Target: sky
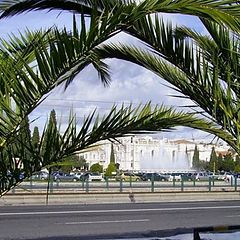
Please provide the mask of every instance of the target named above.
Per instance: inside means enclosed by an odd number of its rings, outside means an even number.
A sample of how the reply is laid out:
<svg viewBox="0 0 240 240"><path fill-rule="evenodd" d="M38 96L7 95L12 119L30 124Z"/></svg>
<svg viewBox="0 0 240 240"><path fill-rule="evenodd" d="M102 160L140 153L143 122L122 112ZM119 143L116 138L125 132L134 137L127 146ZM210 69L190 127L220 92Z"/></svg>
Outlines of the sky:
<svg viewBox="0 0 240 240"><path fill-rule="evenodd" d="M100 81L95 71L91 66L82 71L74 80L70 86L65 92L63 87L59 87L53 91L49 97L30 115L30 120L35 120L31 126L38 126L41 131L51 110L55 109L57 116L63 123L67 120L70 109L73 108L77 116L80 120L97 107L98 111L101 113L109 111L113 104L132 103L135 105L146 103L150 101L154 104L163 104L167 106L173 106L177 108L187 104L191 104L189 100L183 99L177 99L169 95L177 95L172 89L162 85L167 83L152 73L145 69L130 63L118 60L106 60L111 68L111 77L112 81L109 87L104 87ZM65 26L71 29L72 17L71 13L67 12L53 11L49 12L45 11L34 11L36 12L27 13L1 20L0 23L0 37L7 38L10 33L18 34L27 28L31 30L50 27L54 25L61 27ZM180 127L177 130L169 133L163 133L157 134L157 138L177 138L200 139L208 141L213 138L207 134L196 130L192 130ZM197 18L188 16L164 14L164 19L170 20L175 24L182 25L186 25L195 29L201 32L205 32ZM125 34L120 34L112 41L125 42L130 42L135 41Z"/></svg>

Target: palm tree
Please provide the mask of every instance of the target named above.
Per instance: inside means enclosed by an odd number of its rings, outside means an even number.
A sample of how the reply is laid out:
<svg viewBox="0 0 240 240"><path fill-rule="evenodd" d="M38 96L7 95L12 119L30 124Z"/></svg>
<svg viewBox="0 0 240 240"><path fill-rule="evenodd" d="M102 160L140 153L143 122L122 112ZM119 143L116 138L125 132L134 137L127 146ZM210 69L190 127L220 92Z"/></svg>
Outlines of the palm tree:
<svg viewBox="0 0 240 240"><path fill-rule="evenodd" d="M93 11L97 11L99 15L107 12L111 12L113 18L117 21L116 24L118 24L120 19L117 19L118 15L114 15L120 11L121 11L123 15L129 14L125 19L126 21L122 22L124 25L131 22L134 22L143 16L158 12L163 13L178 13L202 17L228 26L233 29L239 29L239 8L238 1L226 0L228 1L218 1L212 0L208 1L204 0L198 0L194 1L190 0L184 1L170 1L166 0L162 1L154 0L145 0L138 3L133 0L103 0L99 1L93 0L60 0L56 1L52 0L43 0L39 1L29 0L20 0L22 1L14 0L9 1L7 0L3 0L0 4L0 10L2 11L1 18L2 18L29 11L36 10L44 10L46 9L51 10L55 9L64 10L87 15L91 15ZM128 25L124 27L130 26Z"/></svg>
<svg viewBox="0 0 240 240"><path fill-rule="evenodd" d="M39 170L41 166L51 165L58 162L77 151L85 149L94 143L101 140L119 137L123 136L128 133L140 133L156 131L160 131L164 129L171 129L175 126L183 125L198 128L203 125L213 128L214 126L195 118L196 116L174 111L163 107L157 107L151 110L149 104L141 108L133 109L130 107L123 108L117 111L116 107L101 121L99 116L94 120L95 113L88 116L84 122L81 130L77 132L75 119L71 118L68 128L63 135L59 135L56 125L46 128L40 140L40 143L37 148L31 143L25 143L18 139L17 150L13 142L21 124L30 112L40 104L44 99L44 95L71 76L75 74L73 70L68 72L68 64L72 63L74 66L76 55L82 55L82 50L71 55L68 47L79 43L79 40L83 34L75 29L74 34L70 35L64 29L62 32L56 29L52 31L46 32L28 33L19 37L14 36L9 42L1 40L1 63L1 85L2 83L0 103L1 110L1 149L0 154L1 192L3 194L20 181L19 175L22 163L26 178L33 172ZM61 54L61 49L64 49L65 55L58 61ZM25 154L31 155L30 159L25 159ZM47 139L47 145L43 144L43 139ZM16 150L19 158L15 158ZM84 57L83 62L87 60ZM31 66L34 61L35 65ZM50 41L54 38L54 42ZM101 67L97 70L101 71Z"/></svg>
<svg viewBox="0 0 240 240"><path fill-rule="evenodd" d="M194 1L183 1L176 2L148 0L137 4L133 1L107 0L97 2L89 0L85 1L68 0L54 1L49 0L37 1L28 0L19 2L20 1L1 1L0 6L3 17L30 10L49 9L60 9L73 11L81 14L81 31L78 31L74 20L73 34L69 35L66 30L60 33L56 28L53 37L47 37L48 46L42 41L43 46L34 50L34 54L38 69L34 72L28 65L24 65L24 80L27 84L32 85L32 91L38 94L38 102L34 95L32 104L26 103L33 106L30 111L36 106L43 94L52 90L55 86L65 82L66 86L72 81L75 75L88 65L92 64L98 72L104 84L108 84L110 79L107 65L99 58L116 57L131 61L148 68L167 80L173 84L180 91L188 96L191 94L191 99L197 102L201 102L199 105L211 116L214 114L222 115L216 112L216 108L218 104L211 99L207 102L205 96L209 94L210 84L204 94L202 88L206 86L198 85L206 82L205 78L209 69L208 64L213 64L209 58L216 59L218 52L215 52L216 57L212 57L208 52L208 57L203 56L201 48L204 49L205 43L201 40L201 44L198 49L194 51L193 45L180 34L174 34L174 31L170 25L165 26L163 22L159 20L157 16L155 18L155 23L153 23L150 13L157 12L165 12L190 14L200 16L204 25L208 28L218 25L205 19L209 19L221 23L238 32L239 30L239 5L233 1ZM109 45L100 49L96 49L101 43L123 30L133 36L134 36L147 43L149 47L153 48L156 54L154 55L141 49L132 48L133 51L127 52L130 48L123 46L117 47ZM44 84L41 83L44 91L40 93L34 84L30 83L29 76L39 84L39 78L36 72L40 71L40 77ZM85 17L86 15L91 17L91 22L88 31L86 26ZM171 65L167 65L163 62L157 61L162 58L177 67L171 69ZM221 89L220 85L215 83L210 83L215 86L211 94L216 94L215 88ZM16 91L22 88L20 82L13 82L17 87ZM224 123L228 120L221 118L220 127ZM186 81L184 74L188 74L188 70L190 75L186 76L191 80ZM216 69L211 73L216 80ZM212 47L211 43L207 42L208 50ZM16 71L25 63L20 63L20 67L16 65ZM228 102L232 99L228 90ZM200 69L199 64L203 64L204 69ZM210 110L208 108L214 104L214 109ZM225 93L220 91L220 98ZM200 75L196 76L201 70ZM229 104L228 109L232 108ZM200 88L196 94L197 88ZM234 133L231 130L230 135ZM231 139L229 136L225 139ZM237 86L234 90L238 90ZM200 99L199 94L202 94ZM198 57L195 58L196 53ZM199 84L199 77L201 81Z"/></svg>
<svg viewBox="0 0 240 240"><path fill-rule="evenodd" d="M91 62L99 72L104 84L108 84L110 77L107 70L107 65L99 59L101 58L114 57L128 60L145 67L156 73L175 86L177 90L187 96L206 112L211 119L226 130L224 138L235 150L239 151L239 122L238 115L239 103L238 99L239 91L238 83L234 79L238 78L238 42L239 22L239 4L234 1L188 1L171 2L167 1L155 1L147 0L137 4L133 1L108 0L100 1L54 1L49 0L41 1L32 1L28 0L19 2L20 1L2 1L0 7L3 17L30 10L49 9L59 9L73 11L82 15L82 27L80 36L75 27L73 31L74 37L79 39L80 45L71 40L71 48L67 48L69 39L65 35L57 40L58 44L52 44L51 52L59 59L66 56L67 61L63 61L62 65L67 64L69 74L64 78L58 78L58 84L66 81L66 87L71 82L75 75ZM199 16L202 22L211 35L212 39L195 33L188 29L175 29L169 24L165 25L163 21L155 15L155 22L149 14L155 12L181 13ZM99 45L120 31L124 31L146 43L148 47L154 49L154 54L143 49L126 46L117 46L109 44L101 48L96 49ZM87 41L84 15L91 16L91 22ZM47 54L43 55L41 63L53 63ZM86 48L83 43L91 42L84 54L81 50ZM227 83L227 96L221 82ZM75 48L78 54L71 54ZM227 65L227 71L225 67L226 61L230 61ZM237 37L230 38L232 34ZM222 46L226 40L226 46ZM83 55L87 60L83 61ZM197 49L193 48L196 43Z"/></svg>
<svg viewBox="0 0 240 240"><path fill-rule="evenodd" d="M222 128L223 133L223 138L236 152L240 153L240 117L239 113L240 105L240 90L239 74L240 70L239 65L240 61L239 42L239 33L232 31L228 28L204 19L200 19L208 31L208 35L202 35L186 27L174 27L170 24L166 24L156 16L154 20L148 17L140 19L135 25L127 29L128 33L134 36L147 44L148 49L141 47L136 47L124 45L109 44L99 47L96 51L101 58L116 58L126 60L147 68L172 84L173 88L184 95L195 103L195 106L190 106L193 108L197 107L195 112L203 115ZM200 106L203 111L199 111ZM231 139L229 142L226 138Z"/></svg>
<svg viewBox="0 0 240 240"><path fill-rule="evenodd" d="M111 37L121 31L132 31L129 26L132 26L135 21L146 14L160 10L164 12L174 12L189 13L191 9L201 16L211 16L207 10L203 15L201 1L192 7L189 1L180 4L165 2L147 1L138 4L116 1L102 1L102 5L96 7L90 0L84 5L79 3L80 9L74 5L74 9L78 9L81 14L81 31L77 29L75 20L72 34L64 30L60 31L57 29L47 32L28 33L27 36L15 37L9 42L2 40L1 53L1 96L0 100L1 114L1 123L0 127L1 135L1 175L5 178L10 167L14 176L3 189L8 189L18 182L19 167L12 154L12 147L11 142L14 135L18 131L18 127L28 114L42 102L45 95L58 85L64 83L68 86L77 73L89 64L93 64L103 82L107 85L110 78L107 66L101 59L103 55L98 46ZM209 131L223 137L222 132L212 123L196 118L190 114L179 113L169 114L173 110L155 109L149 112L149 108L144 107L142 111L137 110L132 112L129 108L123 109L119 112L113 111L98 125L98 120L93 124L94 128L88 132L90 124L93 120L93 115L89 116L78 134L76 134L76 128L70 124L64 135L49 138L48 149L57 149L57 151L45 151L50 155L43 157L49 161L40 163L44 165L59 161L64 157L70 155L74 152L85 148L99 140L118 137L130 132L134 133L144 131L158 131L180 125L188 126ZM230 7L225 4L218 4L207 1L207 5L211 10L216 8L216 15L211 13L215 21L222 21L233 29L238 29L238 13L234 10L235 6ZM0 7L5 7L7 11L2 16L15 12L14 6L8 8L9 1L2 1ZM71 5L74 1L37 1L44 5L51 2L50 8L54 8L54 2ZM40 5L34 5L35 1L27 1L29 5L25 5L25 0L18 6L22 12L24 7L34 4L33 8L41 8ZM43 136L54 135L55 129L44 132ZM85 16L90 16L90 26L87 30ZM33 155L33 159L39 157L31 146L29 150ZM226 138L229 143L233 140L230 135ZM121 120L126 120L123 126ZM37 63L33 68L32 63ZM43 8L49 8L48 4ZM31 164L24 164L30 167ZM137 118L134 113L138 114Z"/></svg>
<svg viewBox="0 0 240 240"><path fill-rule="evenodd" d="M75 116L70 117L68 126L63 134L59 134L59 130L54 124L47 125L41 137L37 149L33 144L19 140L17 145L13 142L9 142L0 152L0 162L1 183L0 191L2 196L4 194L21 181L20 177L20 171L24 171L25 177L29 177L33 172L38 171L44 166L52 167L50 166L60 165L62 161L76 152L88 149L97 142L108 139L116 140L116 138L125 136L128 134L143 134L166 130L171 130L176 126L187 126L199 129L199 125L211 128L215 127L205 120L200 120L193 115L187 113L174 111L172 108L167 108L162 106L152 109L150 102L144 106L133 109L130 107L123 107L119 109L115 105L108 115L101 118L94 112L85 119L80 130L77 130L77 122ZM30 155L30 159L25 158L26 154ZM18 159L15 158L15 153L18 153Z"/></svg>

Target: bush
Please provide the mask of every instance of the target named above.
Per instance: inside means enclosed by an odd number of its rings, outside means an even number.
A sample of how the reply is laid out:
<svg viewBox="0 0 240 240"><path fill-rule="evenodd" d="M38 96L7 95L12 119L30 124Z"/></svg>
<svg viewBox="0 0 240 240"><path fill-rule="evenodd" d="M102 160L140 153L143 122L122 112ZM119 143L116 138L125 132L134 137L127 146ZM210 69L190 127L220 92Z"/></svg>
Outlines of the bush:
<svg viewBox="0 0 240 240"><path fill-rule="evenodd" d="M111 173L116 172L116 167L115 163L111 162L111 164L110 162L106 170L105 175L107 177L113 176L111 175L113 174Z"/></svg>
<svg viewBox="0 0 240 240"><path fill-rule="evenodd" d="M90 171L93 172L97 172L102 173L103 171L103 166L98 163L93 164L90 168Z"/></svg>

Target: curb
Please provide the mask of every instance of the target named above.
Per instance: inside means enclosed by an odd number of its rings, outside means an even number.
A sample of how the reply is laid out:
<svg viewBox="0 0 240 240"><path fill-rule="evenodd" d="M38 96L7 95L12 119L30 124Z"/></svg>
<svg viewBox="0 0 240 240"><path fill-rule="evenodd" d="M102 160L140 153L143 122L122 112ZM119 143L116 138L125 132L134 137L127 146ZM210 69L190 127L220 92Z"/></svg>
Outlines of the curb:
<svg viewBox="0 0 240 240"><path fill-rule="evenodd" d="M178 202L201 201L219 201L236 200L240 200L240 192L187 192L185 193L181 192L167 193L165 192L161 193L156 193L51 193L48 197L48 201L46 194L41 193L29 194L7 194L0 198L0 206L5 206L9 205L13 206L24 205L46 205L47 202L49 206L50 205L78 204L98 204L121 203L137 203L170 202Z"/></svg>

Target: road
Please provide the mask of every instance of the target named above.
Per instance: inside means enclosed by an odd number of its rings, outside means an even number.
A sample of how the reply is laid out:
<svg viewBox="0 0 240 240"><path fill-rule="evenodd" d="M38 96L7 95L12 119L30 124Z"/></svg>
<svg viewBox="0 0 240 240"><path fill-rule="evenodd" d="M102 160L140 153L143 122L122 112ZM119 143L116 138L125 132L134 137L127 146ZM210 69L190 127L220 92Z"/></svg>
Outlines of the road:
<svg viewBox="0 0 240 240"><path fill-rule="evenodd" d="M110 239L124 237L146 237L161 236L169 234L168 229L175 229L187 231L194 227L218 225L238 225L240 221L240 201L226 201L224 202L184 202L174 203L122 204L77 205L51 206L24 206L18 207L10 206L0 207L0 240L31 239L66 240L85 239Z"/></svg>

